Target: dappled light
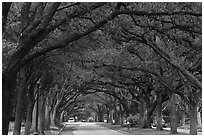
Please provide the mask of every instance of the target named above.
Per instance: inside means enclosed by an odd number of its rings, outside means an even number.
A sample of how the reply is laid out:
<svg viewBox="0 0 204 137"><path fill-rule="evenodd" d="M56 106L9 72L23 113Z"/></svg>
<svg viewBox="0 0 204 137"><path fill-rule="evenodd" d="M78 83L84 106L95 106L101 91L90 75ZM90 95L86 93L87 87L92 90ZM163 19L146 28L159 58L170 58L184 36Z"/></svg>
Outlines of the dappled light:
<svg viewBox="0 0 204 137"><path fill-rule="evenodd" d="M25 135L121 135L129 134L134 135L158 135L177 134L184 135L189 134L193 135L202 134L202 2L197 2L2 2L2 134Z"/></svg>

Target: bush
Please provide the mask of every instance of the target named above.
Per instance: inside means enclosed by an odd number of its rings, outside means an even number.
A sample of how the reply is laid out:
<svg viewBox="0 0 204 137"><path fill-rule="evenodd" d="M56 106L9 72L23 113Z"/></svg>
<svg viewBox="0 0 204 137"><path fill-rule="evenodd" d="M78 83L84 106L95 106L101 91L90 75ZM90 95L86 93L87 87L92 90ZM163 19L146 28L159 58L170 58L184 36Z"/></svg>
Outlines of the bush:
<svg viewBox="0 0 204 137"><path fill-rule="evenodd" d="M127 122L129 122L131 127L134 127L138 125L139 114L137 114L133 116L131 115L127 118Z"/></svg>
<svg viewBox="0 0 204 137"><path fill-rule="evenodd" d="M89 117L91 118L88 118L88 122L94 122L94 118L93 117Z"/></svg>

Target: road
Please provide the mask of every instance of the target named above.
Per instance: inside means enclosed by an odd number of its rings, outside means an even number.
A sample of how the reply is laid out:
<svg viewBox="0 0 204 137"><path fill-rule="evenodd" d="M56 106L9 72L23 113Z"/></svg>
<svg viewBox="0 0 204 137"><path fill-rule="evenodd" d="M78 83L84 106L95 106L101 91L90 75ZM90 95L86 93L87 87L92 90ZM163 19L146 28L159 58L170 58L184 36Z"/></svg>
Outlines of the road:
<svg viewBox="0 0 204 137"><path fill-rule="evenodd" d="M62 135L125 135L117 131L110 129L107 128L102 126L102 125L92 122L88 123L90 122L75 122L71 123L65 123L66 125L65 129L59 134Z"/></svg>

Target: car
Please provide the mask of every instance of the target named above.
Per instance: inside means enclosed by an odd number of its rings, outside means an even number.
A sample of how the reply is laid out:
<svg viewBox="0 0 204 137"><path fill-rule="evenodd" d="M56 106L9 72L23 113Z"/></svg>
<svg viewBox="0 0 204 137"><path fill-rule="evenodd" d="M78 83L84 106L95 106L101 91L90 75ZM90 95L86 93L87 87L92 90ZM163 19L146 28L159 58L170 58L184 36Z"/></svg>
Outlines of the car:
<svg viewBox="0 0 204 137"><path fill-rule="evenodd" d="M68 122L75 122L75 119L72 117L68 119Z"/></svg>
<svg viewBox="0 0 204 137"><path fill-rule="evenodd" d="M83 118L82 122L86 122L85 118L84 120Z"/></svg>

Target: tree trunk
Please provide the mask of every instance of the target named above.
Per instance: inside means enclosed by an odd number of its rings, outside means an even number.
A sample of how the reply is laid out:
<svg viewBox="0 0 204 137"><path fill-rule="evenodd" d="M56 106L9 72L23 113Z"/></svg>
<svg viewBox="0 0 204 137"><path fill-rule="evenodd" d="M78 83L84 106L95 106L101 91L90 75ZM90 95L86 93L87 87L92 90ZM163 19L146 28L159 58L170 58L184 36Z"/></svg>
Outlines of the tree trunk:
<svg viewBox="0 0 204 137"><path fill-rule="evenodd" d="M125 123L124 118L124 113L122 111L120 115L121 119L120 117L121 122L120 120L120 124L122 127Z"/></svg>
<svg viewBox="0 0 204 137"><path fill-rule="evenodd" d="M39 107L38 102L38 94L36 97L36 100L33 111L33 118L32 122L34 134L38 134L38 105Z"/></svg>
<svg viewBox="0 0 204 137"><path fill-rule="evenodd" d="M50 111L50 119L51 125L54 125L54 110Z"/></svg>
<svg viewBox="0 0 204 137"><path fill-rule="evenodd" d="M157 112L157 116L156 129L159 130L163 130L162 125L162 99L160 93L158 96Z"/></svg>
<svg viewBox="0 0 204 137"><path fill-rule="evenodd" d="M109 116L110 118L110 110L108 110L106 114L107 114L106 120L107 119L106 123L110 123L109 119L110 120Z"/></svg>
<svg viewBox="0 0 204 137"><path fill-rule="evenodd" d="M119 117L120 125L123 126L125 122L124 121L124 113L122 105L120 105L119 108Z"/></svg>
<svg viewBox="0 0 204 137"><path fill-rule="evenodd" d="M144 102L143 98L140 98L139 110L140 112L139 119L138 123L140 128L143 128L145 124L145 109Z"/></svg>
<svg viewBox="0 0 204 137"><path fill-rule="evenodd" d="M23 111L23 105L25 88L24 87L24 83L23 83L20 88L18 93L17 102L15 117L15 119L14 130L13 135L20 135L21 133L22 116L23 114L22 115Z"/></svg>
<svg viewBox="0 0 204 137"><path fill-rule="evenodd" d="M54 122L55 126L59 128L60 130L63 126L62 124L61 126L60 119L60 113L58 112L57 111L54 118Z"/></svg>
<svg viewBox="0 0 204 137"><path fill-rule="evenodd" d="M53 113L52 120L53 118L52 122L53 121L55 126L59 128L62 128L62 125L60 123L60 112L59 114L58 109L60 105L60 100L57 100L57 101L54 108Z"/></svg>
<svg viewBox="0 0 204 137"><path fill-rule="evenodd" d="M98 117L96 113L95 116L95 122L98 122Z"/></svg>
<svg viewBox="0 0 204 137"><path fill-rule="evenodd" d="M36 131L35 130L35 125L36 121L35 123L36 117L36 105L37 101L35 101L32 114L32 125L31 123L32 127L32 132Z"/></svg>
<svg viewBox="0 0 204 137"><path fill-rule="evenodd" d="M118 125L119 123L120 125L120 118L119 113L117 109L115 109L114 114L114 124Z"/></svg>
<svg viewBox="0 0 204 137"><path fill-rule="evenodd" d="M200 114L199 107L197 107L197 115L198 127L202 127L201 112Z"/></svg>
<svg viewBox="0 0 204 137"><path fill-rule="evenodd" d="M55 104L55 106L53 110L52 116L52 120L51 120L53 125L54 123L55 125L55 119L56 115L57 111L56 113L57 109L56 111L57 107L57 104Z"/></svg>
<svg viewBox="0 0 204 137"><path fill-rule="evenodd" d="M109 112L108 123L114 124L113 123L113 110L110 110Z"/></svg>
<svg viewBox="0 0 204 137"><path fill-rule="evenodd" d="M2 30L3 34L2 32L3 35L6 27L7 19L7 18L9 11L9 10L11 6L12 2L3 2L2 5Z"/></svg>
<svg viewBox="0 0 204 137"><path fill-rule="evenodd" d="M114 118L114 110L111 110L110 115L112 125L113 124L115 123Z"/></svg>
<svg viewBox="0 0 204 137"><path fill-rule="evenodd" d="M143 127L147 128L151 128L152 117L152 113L147 112L146 115L145 126Z"/></svg>
<svg viewBox="0 0 204 137"><path fill-rule="evenodd" d="M116 118L115 123L118 125L120 125L120 120L121 122L120 117L120 112L118 111L116 111Z"/></svg>
<svg viewBox="0 0 204 137"><path fill-rule="evenodd" d="M28 100L27 113L26 122L25 129L25 133L23 134L27 135L30 135L30 133L32 122L32 116L34 115L32 115L35 102L34 93L34 84L32 83L31 82L29 91L28 96Z"/></svg>
<svg viewBox="0 0 204 137"><path fill-rule="evenodd" d="M30 135L30 131L32 122L32 115L34 106L34 102L30 102L27 109L27 115L26 120L25 133L23 134L27 135Z"/></svg>
<svg viewBox="0 0 204 137"><path fill-rule="evenodd" d="M196 104L190 107L190 134L193 135L197 135L197 104Z"/></svg>
<svg viewBox="0 0 204 137"><path fill-rule="evenodd" d="M58 111L59 105L60 105L60 101L58 99L57 101L54 108L53 113L52 119L54 120L51 120L55 123L53 124L59 128L61 128L60 121L60 115Z"/></svg>
<svg viewBox="0 0 204 137"><path fill-rule="evenodd" d="M64 122L64 115L65 111L64 110L61 112L60 119L60 123Z"/></svg>
<svg viewBox="0 0 204 137"><path fill-rule="evenodd" d="M44 134L45 125L44 127L45 123L44 124L45 120L45 112L44 99L44 95L41 95L41 97L39 97L39 124L38 122L39 126L38 124L39 130L39 134L44 135L45 133Z"/></svg>
<svg viewBox="0 0 204 137"><path fill-rule="evenodd" d="M181 110L183 111L180 113L182 113L181 120L181 126L185 126L185 116L186 118L185 110Z"/></svg>
<svg viewBox="0 0 204 137"><path fill-rule="evenodd" d="M171 103L170 101L171 105L170 120L171 129L170 133L173 134L177 134L177 117L176 106L177 108L176 103L176 95L173 93L172 92L171 99Z"/></svg>
<svg viewBox="0 0 204 137"><path fill-rule="evenodd" d="M46 130L50 130L51 118L50 120L51 115L51 111L50 106L46 105L45 108L45 128Z"/></svg>
<svg viewBox="0 0 204 137"><path fill-rule="evenodd" d="M103 117L103 112L100 112L96 115L98 115L98 122L104 122Z"/></svg>
<svg viewBox="0 0 204 137"><path fill-rule="evenodd" d="M10 93L14 93L14 92L16 85L16 81L17 71L16 73L14 72L15 73L10 72L6 73L7 72L3 72L2 75L2 135L6 135L8 134L10 113L11 111L11 104L10 100L12 99L12 94Z"/></svg>
<svg viewBox="0 0 204 137"><path fill-rule="evenodd" d="M26 85L24 84L26 84L25 81L26 78L24 72L22 72L22 80L20 85L19 90L17 97L17 103L16 108L15 119L14 130L13 135L20 135L21 133L21 128L23 113L25 96Z"/></svg>

